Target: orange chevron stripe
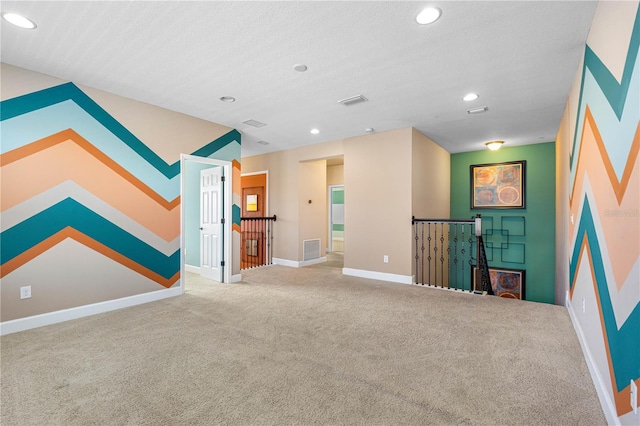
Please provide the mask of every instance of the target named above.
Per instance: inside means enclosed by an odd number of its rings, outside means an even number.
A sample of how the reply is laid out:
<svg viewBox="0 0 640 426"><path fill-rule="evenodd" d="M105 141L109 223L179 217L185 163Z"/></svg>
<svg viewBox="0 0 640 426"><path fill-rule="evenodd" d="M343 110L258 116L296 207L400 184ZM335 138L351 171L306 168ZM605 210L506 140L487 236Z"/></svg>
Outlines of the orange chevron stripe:
<svg viewBox="0 0 640 426"><path fill-rule="evenodd" d="M585 116L581 138L583 141L587 123L588 123L592 131L610 182L619 204L620 204L625 193L634 167L640 151L640 121L638 124L629 153L622 178L619 182L605 146L594 118L587 104L585 112ZM570 196L569 204L572 205L575 192L575 188L579 177L577 172ZM580 171L580 165L581 155L579 155L576 165L576 171ZM582 143L579 150L582 151Z"/></svg>
<svg viewBox="0 0 640 426"><path fill-rule="evenodd" d="M600 133L596 131L593 116L587 110L584 127L581 136L580 150L576 165L577 169L570 199L570 212L575 217L580 217L579 205L585 190L584 186L588 177L593 195L592 215L599 217L600 231L605 238L602 242L603 253L606 253L612 268L613 277L617 288L621 289L639 256L637 240L631 237L640 233L640 224L634 214L640 204L640 169L639 154L640 126L636 129L631 151L619 184L603 145ZM575 242L576 223L569 225L569 238Z"/></svg>
<svg viewBox="0 0 640 426"><path fill-rule="evenodd" d="M233 194L241 198L242 189L241 186L241 165L235 158L232 162L232 190Z"/></svg>
<svg viewBox="0 0 640 426"><path fill-rule="evenodd" d="M80 147L74 141L68 140L4 166L2 170L2 197L0 201L0 210L4 211L29 199L67 180L71 180L166 241L171 241L179 235L180 209L176 208L169 211L135 187L127 180ZM35 177L33 170L43 170L42 177Z"/></svg>
<svg viewBox="0 0 640 426"><path fill-rule="evenodd" d="M232 230L236 232L241 233L241 226L237 224L234 223L232 226Z"/></svg>
<svg viewBox="0 0 640 426"><path fill-rule="evenodd" d="M166 209L171 210L180 204L180 198L178 197L171 201L167 201L163 197L93 145L72 129L67 129L62 131L21 147L0 155L0 167L4 166L64 142L71 140L129 182Z"/></svg>
<svg viewBox="0 0 640 426"><path fill-rule="evenodd" d="M119 253L71 227L66 227L49 238L2 265L0 272L0 278L7 275L64 240L70 238L84 245L134 271L167 288L171 287L180 278L180 271L176 272L171 278L167 279L135 262Z"/></svg>
<svg viewBox="0 0 640 426"><path fill-rule="evenodd" d="M599 316L607 360L615 406L616 406L617 415L621 416L631 411L629 403L631 390L629 384L619 392L617 386L608 338L602 312L602 305L595 277L595 271L593 267L592 255L586 235L582 243L576 269L572 282L575 283L576 281L583 253L587 254L588 261L591 275L591 279L598 308L597 311ZM573 285L570 291L570 297L573 301L573 290L577 286ZM640 388L640 378L635 380L635 384Z"/></svg>

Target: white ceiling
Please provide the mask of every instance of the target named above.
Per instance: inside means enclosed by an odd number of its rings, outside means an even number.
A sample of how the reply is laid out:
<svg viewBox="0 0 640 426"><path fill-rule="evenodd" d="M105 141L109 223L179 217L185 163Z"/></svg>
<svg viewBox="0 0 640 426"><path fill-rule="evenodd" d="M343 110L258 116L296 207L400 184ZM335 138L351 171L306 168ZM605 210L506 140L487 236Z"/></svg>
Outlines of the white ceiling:
<svg viewBox="0 0 640 426"><path fill-rule="evenodd" d="M2 21L1 61L236 128L243 134L242 155L247 156L361 135L369 128L381 131L412 126L452 153L482 149L487 140L504 139L506 147L554 140L596 7L596 2L570 1L500 1L256 2L129 1L119 2L1 1L2 12L20 12L36 22L37 30L22 30ZM414 18L427 4L442 8L443 16L433 25L419 26ZM346 107L336 101L361 93L370 101ZM467 109L487 105L488 113L469 116ZM268 124L258 129L241 123L249 118ZM464 102L461 98L471 91L481 95L476 101ZM292 70L295 63L307 64L308 70L302 73ZM236 103L220 102L222 96L235 96ZM308 132L314 126L321 130L317 136Z"/></svg>

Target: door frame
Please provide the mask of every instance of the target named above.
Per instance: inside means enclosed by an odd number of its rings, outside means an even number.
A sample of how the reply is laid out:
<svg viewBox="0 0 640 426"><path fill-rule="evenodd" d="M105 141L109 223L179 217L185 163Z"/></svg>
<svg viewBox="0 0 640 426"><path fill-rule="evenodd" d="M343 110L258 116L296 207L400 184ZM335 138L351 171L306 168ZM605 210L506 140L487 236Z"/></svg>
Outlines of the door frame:
<svg viewBox="0 0 640 426"><path fill-rule="evenodd" d="M269 173L267 169L263 171L249 172L245 173L241 173L241 177L264 174L265 176L265 191L264 198L265 202L264 206L265 214L266 217L269 216Z"/></svg>
<svg viewBox="0 0 640 426"><path fill-rule="evenodd" d="M231 283L233 267L232 242L232 225L233 221L232 210L233 205L232 200L232 181L233 177L232 168L232 162L205 157L201 157L187 154L180 154L180 196L181 196L180 209L180 285L184 294L185 260L186 237L185 226L185 207L186 201L184 195L186 192L186 185L185 172L187 162L207 164L222 167L225 178L223 189L224 192L223 199L224 206L223 211L225 222L223 226L223 248L225 265L221 282L226 283Z"/></svg>
<svg viewBox="0 0 640 426"><path fill-rule="evenodd" d="M328 240L327 248L329 252L333 252L333 238L332 229L333 225L332 208L332 192L333 188L343 188L344 192L344 184L337 184L333 185L328 185L328 194L327 198L328 212L328 231L327 242ZM344 241L344 236L343 239Z"/></svg>

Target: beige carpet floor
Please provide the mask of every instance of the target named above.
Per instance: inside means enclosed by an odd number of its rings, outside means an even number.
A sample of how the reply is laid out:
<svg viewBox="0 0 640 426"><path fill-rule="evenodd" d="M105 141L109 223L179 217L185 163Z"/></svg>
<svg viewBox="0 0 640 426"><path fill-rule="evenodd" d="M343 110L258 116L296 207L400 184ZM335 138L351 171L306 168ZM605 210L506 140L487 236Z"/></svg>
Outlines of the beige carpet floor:
<svg viewBox="0 0 640 426"><path fill-rule="evenodd" d="M189 273L187 291L183 296L1 337L1 425L273 425L346 424L369 425L429 424L444 425L602 425L606 422L568 315L563 307L445 291L342 276L340 269L320 266L296 269L274 266L244 271L241 284L215 284Z"/></svg>

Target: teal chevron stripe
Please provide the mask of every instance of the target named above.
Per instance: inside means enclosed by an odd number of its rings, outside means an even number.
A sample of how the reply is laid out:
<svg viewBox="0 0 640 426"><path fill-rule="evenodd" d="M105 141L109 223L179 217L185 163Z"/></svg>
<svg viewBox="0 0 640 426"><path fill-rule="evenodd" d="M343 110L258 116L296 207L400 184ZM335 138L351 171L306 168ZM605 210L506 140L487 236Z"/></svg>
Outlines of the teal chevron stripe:
<svg viewBox="0 0 640 426"><path fill-rule="evenodd" d="M241 224L241 209L238 205L234 204L233 203L232 210L232 223L237 225L240 226Z"/></svg>
<svg viewBox="0 0 640 426"><path fill-rule="evenodd" d="M66 198L60 202L1 233L0 238L2 245L0 256L0 264L4 264L34 246L45 240L68 226L77 230L152 271L168 279L180 270L179 256L180 250L176 250L172 255L167 256L92 211L71 198Z"/></svg>
<svg viewBox="0 0 640 426"><path fill-rule="evenodd" d="M151 164L141 157L128 145L123 142L79 106L71 100L63 102L6 120L1 123L2 141L0 152L5 153L64 130L70 128L106 155L167 200L172 200L179 195L180 183L177 175L169 179ZM216 158L226 160L240 154L239 143L232 138L223 136L203 148L203 152L212 152ZM175 167L179 167L176 162Z"/></svg>
<svg viewBox="0 0 640 426"><path fill-rule="evenodd" d="M622 77L620 84L588 45L585 47L585 55L581 78L581 84L578 104L579 112L576 118L576 122L570 158L570 168L573 169L574 165L576 145L579 134L580 124L583 120L583 100L585 77L587 69L592 73L611 107L620 120L628 93L634 66L640 45L640 6L636 14L634 25L630 41Z"/></svg>
<svg viewBox="0 0 640 426"><path fill-rule="evenodd" d="M4 121L67 101L71 100L91 116L111 133L123 142L161 173L168 178L173 178L179 174L179 161L169 165L93 100L72 83L67 83L60 85L0 102L0 120ZM207 157L234 141L240 142L240 133L234 129L191 154Z"/></svg>
<svg viewBox="0 0 640 426"><path fill-rule="evenodd" d="M591 252L591 259L595 282L601 305L600 307L610 353L609 354L615 377L618 392L628 386L631 380L637 380L640 376L640 359L638 355L640 351L640 304L637 304L622 326L618 329L609 292L602 255L588 199L585 198L576 240L570 263L571 288L575 287L575 273L578 266L578 261L583 242L585 237Z"/></svg>

